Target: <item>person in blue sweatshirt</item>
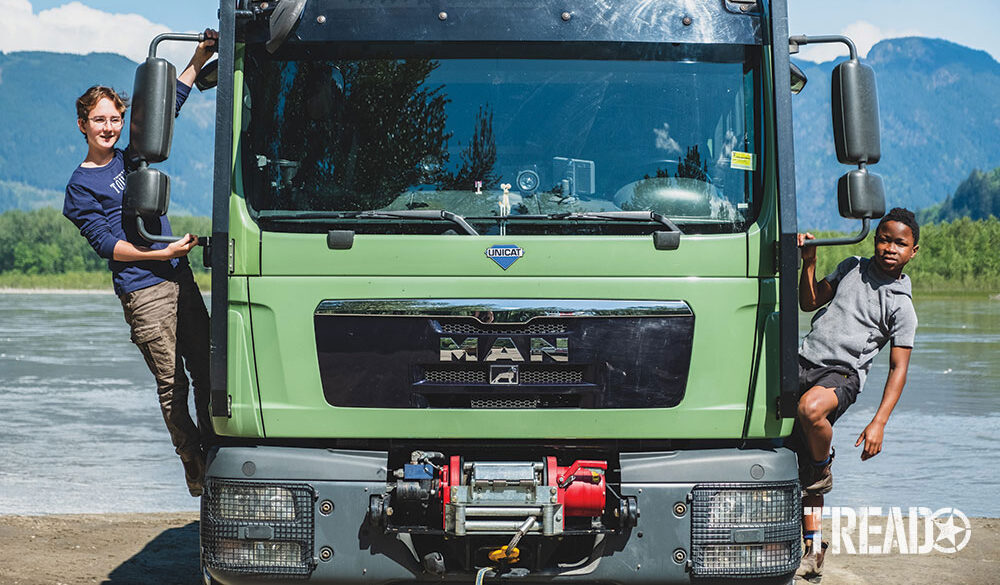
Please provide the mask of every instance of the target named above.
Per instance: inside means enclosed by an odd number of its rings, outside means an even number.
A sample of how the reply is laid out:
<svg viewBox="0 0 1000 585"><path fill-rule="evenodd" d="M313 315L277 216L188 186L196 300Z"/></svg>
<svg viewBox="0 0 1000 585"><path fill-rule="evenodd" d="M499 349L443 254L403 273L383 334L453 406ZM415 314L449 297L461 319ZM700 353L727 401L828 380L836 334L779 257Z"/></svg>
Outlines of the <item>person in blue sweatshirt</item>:
<svg viewBox="0 0 1000 585"><path fill-rule="evenodd" d="M122 303L125 319L131 329L131 339L137 345L156 381L161 410L176 451L183 464L187 486L192 496L201 496L205 465L205 450L214 437L208 412L209 390L209 316L185 256L197 245L197 238L189 234L170 244L145 242L133 225L123 225L122 206L126 175L135 165L130 148L116 149L128 104L113 88L97 85L88 89L76 102L78 127L88 145L86 158L73 173L66 187L63 214L74 223L96 252L108 260L114 291ZM176 107L179 112L198 73L212 55L218 36L216 31L207 28L204 41L198 44L190 61L178 77L176 88ZM197 424L191 417L188 407L189 388L185 367L190 374L195 398ZM158 225L149 226L149 232L172 236L169 220L164 216Z"/></svg>

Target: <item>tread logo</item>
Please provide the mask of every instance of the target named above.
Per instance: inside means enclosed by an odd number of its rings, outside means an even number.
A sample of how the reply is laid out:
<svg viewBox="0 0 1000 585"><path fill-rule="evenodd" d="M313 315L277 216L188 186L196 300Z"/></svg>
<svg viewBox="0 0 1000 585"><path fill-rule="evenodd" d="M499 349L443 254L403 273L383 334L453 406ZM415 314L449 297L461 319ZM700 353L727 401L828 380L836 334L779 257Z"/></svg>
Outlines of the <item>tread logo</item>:
<svg viewBox="0 0 1000 585"><path fill-rule="evenodd" d="M504 270L506 270L515 262L524 255L524 250L518 246L514 245L495 245L485 250L485 255L492 260Z"/></svg>
<svg viewBox="0 0 1000 585"><path fill-rule="evenodd" d="M832 531L830 552L834 554L867 555L887 554L897 551L901 554L927 554L935 551L945 554L954 554L963 549L970 541L972 529L971 524L966 515L957 508L947 507L933 511L924 507L911 507L906 514L901 507L890 507L887 516L880 507L862 507L857 509L842 507L831 507L813 508L805 507L802 514L830 518Z"/></svg>

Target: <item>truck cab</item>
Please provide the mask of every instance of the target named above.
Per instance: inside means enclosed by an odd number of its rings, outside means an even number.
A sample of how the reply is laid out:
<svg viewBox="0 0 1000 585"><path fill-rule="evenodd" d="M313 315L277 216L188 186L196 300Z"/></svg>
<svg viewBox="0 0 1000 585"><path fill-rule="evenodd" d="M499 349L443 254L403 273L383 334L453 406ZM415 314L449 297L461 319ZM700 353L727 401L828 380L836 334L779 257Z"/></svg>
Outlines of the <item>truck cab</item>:
<svg viewBox="0 0 1000 585"><path fill-rule="evenodd" d="M781 445L792 428L796 397L795 216L791 134L789 46L784 2L717 0L692 5L679 2L351 2L340 0L222 2L212 244L212 415L220 443L210 456L201 513L201 554L207 580L221 582L389 583L517 579L524 582L635 583L788 582L799 562L801 505L795 454ZM867 175L843 187L854 218L878 213L863 205Z"/></svg>

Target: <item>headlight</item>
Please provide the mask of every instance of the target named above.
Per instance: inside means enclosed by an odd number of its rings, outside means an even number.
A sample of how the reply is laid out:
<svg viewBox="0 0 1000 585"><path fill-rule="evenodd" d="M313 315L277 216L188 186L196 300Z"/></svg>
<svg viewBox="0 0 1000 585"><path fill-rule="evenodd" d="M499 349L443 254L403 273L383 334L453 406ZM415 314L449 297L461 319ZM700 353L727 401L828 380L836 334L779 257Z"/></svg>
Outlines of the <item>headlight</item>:
<svg viewBox="0 0 1000 585"><path fill-rule="evenodd" d="M294 565L302 561L302 548L299 542L290 542L253 541L230 539L219 539L219 554L234 564L251 567L268 568L274 568Z"/></svg>
<svg viewBox="0 0 1000 585"><path fill-rule="evenodd" d="M712 574L719 575L754 574L752 575L779 574L788 572L790 561L796 553L791 542L747 545L706 545L701 548L700 569L697 574L704 575Z"/></svg>
<svg viewBox="0 0 1000 585"><path fill-rule="evenodd" d="M243 574L281 576L308 576L314 569L313 551L315 538L315 520L314 513L315 491L310 484L257 482L209 478L202 501L201 541L205 565L210 569Z"/></svg>
<svg viewBox="0 0 1000 585"><path fill-rule="evenodd" d="M744 524L785 522L790 519L789 515L798 505L797 494L787 489L762 489L756 490L738 489L719 489L709 496L708 507L709 511L708 524Z"/></svg>
<svg viewBox="0 0 1000 585"><path fill-rule="evenodd" d="M296 517L295 502L292 491L284 487L261 485L244 485L219 483L211 500L215 504L213 512L218 518L231 520L268 521L293 521Z"/></svg>
<svg viewBox="0 0 1000 585"><path fill-rule="evenodd" d="M801 554L800 533L801 514L800 491L797 482L760 484L700 484L693 489L692 518L692 573L701 576L741 576L745 577L787 574L795 570L799 563Z"/></svg>

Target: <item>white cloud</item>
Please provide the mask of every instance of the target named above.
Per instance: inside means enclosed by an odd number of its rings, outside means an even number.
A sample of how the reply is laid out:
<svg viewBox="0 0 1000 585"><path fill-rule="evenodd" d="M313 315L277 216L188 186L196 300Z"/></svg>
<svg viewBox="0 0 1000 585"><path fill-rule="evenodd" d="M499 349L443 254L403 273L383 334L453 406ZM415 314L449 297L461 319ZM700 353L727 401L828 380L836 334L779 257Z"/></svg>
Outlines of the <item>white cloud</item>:
<svg viewBox="0 0 1000 585"><path fill-rule="evenodd" d="M715 163L718 167L727 167L731 162L732 154L738 144L738 140L736 134L731 129L727 129L721 149Z"/></svg>
<svg viewBox="0 0 1000 585"><path fill-rule="evenodd" d="M852 39L856 46L860 57L866 57L870 49L878 42L885 39L909 36L921 36L920 32L914 29L903 30L883 29L869 22L861 20L848 25L839 33ZM808 45L801 48L798 58L818 63L848 57L848 50L842 43L825 43L816 45Z"/></svg>
<svg viewBox="0 0 1000 585"><path fill-rule="evenodd" d="M661 128L654 128L655 142L656 148L672 152L680 153L681 149L677 141L670 137L669 124L665 122Z"/></svg>
<svg viewBox="0 0 1000 585"><path fill-rule="evenodd" d="M95 52L108 52L120 54L140 63L146 58L150 41L157 34L170 31L165 25L154 23L139 14L111 13L92 8L78 1L73 1L57 7L35 13L29 0L0 0L0 52L27 51L48 51L79 54ZM193 44L164 42L157 55L167 58L179 68L186 64L193 50Z"/></svg>

